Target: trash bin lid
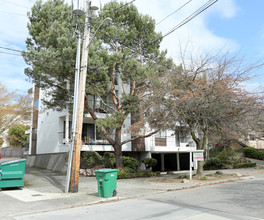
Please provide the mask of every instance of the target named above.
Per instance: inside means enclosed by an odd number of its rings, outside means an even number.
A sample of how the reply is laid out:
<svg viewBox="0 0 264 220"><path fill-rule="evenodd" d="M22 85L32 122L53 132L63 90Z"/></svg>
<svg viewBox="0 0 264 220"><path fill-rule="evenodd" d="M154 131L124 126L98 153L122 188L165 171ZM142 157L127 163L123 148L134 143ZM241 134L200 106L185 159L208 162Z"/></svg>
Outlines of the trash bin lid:
<svg viewBox="0 0 264 220"><path fill-rule="evenodd" d="M13 163L22 162L26 161L26 159L10 159L12 160L8 159L6 160L2 160L4 161L0 160L0 165L9 164Z"/></svg>
<svg viewBox="0 0 264 220"><path fill-rule="evenodd" d="M100 169L98 170L94 170L95 173L105 173L116 172L120 171L117 169Z"/></svg>

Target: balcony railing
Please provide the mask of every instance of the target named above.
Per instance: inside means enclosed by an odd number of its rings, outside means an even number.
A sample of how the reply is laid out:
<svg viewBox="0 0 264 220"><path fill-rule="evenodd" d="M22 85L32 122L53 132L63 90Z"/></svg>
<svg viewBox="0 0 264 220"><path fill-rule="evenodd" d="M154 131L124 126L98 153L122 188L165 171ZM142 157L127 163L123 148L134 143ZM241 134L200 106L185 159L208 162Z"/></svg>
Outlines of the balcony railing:
<svg viewBox="0 0 264 220"><path fill-rule="evenodd" d="M114 108L115 110L115 105L112 103L107 102L103 103L102 101L97 101L88 99L88 104L91 109L95 112L109 114L113 113L115 111Z"/></svg>

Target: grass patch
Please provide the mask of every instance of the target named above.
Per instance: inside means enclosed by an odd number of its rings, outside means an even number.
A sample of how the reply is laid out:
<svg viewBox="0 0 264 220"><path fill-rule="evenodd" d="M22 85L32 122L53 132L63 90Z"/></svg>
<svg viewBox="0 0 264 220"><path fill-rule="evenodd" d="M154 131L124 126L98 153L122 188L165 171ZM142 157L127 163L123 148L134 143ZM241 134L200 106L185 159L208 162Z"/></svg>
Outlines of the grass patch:
<svg viewBox="0 0 264 220"><path fill-rule="evenodd" d="M178 179L189 179L189 176L185 174L186 175L180 175L179 174Z"/></svg>
<svg viewBox="0 0 264 220"><path fill-rule="evenodd" d="M207 180L209 178L207 176L204 176L200 177L200 180Z"/></svg>

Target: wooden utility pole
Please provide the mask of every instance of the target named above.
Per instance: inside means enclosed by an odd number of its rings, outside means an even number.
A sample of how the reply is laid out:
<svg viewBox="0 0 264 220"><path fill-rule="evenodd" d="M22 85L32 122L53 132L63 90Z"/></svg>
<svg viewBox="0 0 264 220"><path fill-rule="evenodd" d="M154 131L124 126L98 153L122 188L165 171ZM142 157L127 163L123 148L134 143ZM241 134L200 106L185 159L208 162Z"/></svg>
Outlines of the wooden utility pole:
<svg viewBox="0 0 264 220"><path fill-rule="evenodd" d="M90 19L91 15L90 2L91 1L87 0L87 9L85 22L84 37L82 52L80 71L80 75L78 93L78 98L76 114L76 127L75 131L73 152L71 170L69 192L78 192L79 178L80 159L80 155L82 143L82 131L83 121L84 103L86 83L87 70L89 45L90 31Z"/></svg>

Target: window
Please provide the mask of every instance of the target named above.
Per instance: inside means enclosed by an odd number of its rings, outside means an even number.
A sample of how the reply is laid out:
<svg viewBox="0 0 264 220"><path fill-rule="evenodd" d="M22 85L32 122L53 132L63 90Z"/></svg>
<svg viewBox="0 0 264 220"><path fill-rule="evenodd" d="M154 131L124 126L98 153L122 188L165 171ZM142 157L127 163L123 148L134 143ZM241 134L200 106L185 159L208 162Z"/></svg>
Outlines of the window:
<svg viewBox="0 0 264 220"><path fill-rule="evenodd" d="M104 140L104 137L103 136L100 132L97 126L96 128L96 140Z"/></svg>
<svg viewBox="0 0 264 220"><path fill-rule="evenodd" d="M90 144L88 143L94 142L95 138L95 131L94 133L95 125L93 124L88 124L84 123L83 125L82 134L82 141L86 144Z"/></svg>
<svg viewBox="0 0 264 220"><path fill-rule="evenodd" d="M188 142L190 138L190 134L188 129L185 127L178 127L175 132L176 146L180 146L180 143L186 143Z"/></svg>
<svg viewBox="0 0 264 220"><path fill-rule="evenodd" d="M166 131L161 131L155 134L155 146L167 146L167 145L166 141L167 143L166 136Z"/></svg>
<svg viewBox="0 0 264 220"><path fill-rule="evenodd" d="M154 137L162 138L166 138L166 131L160 131L154 135L156 136Z"/></svg>

